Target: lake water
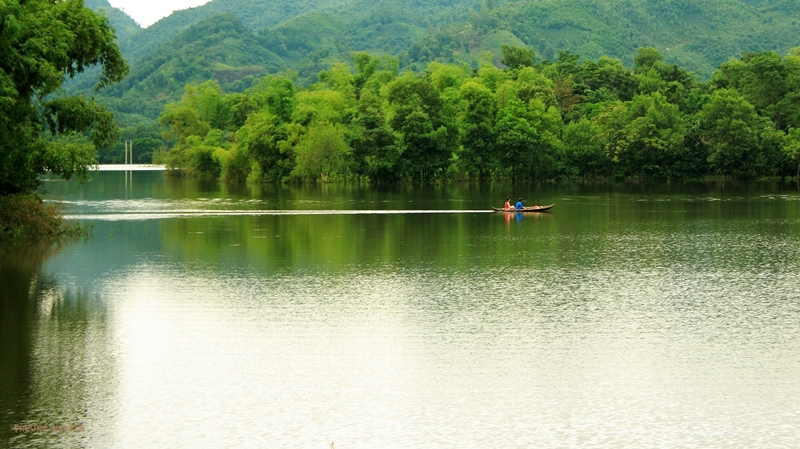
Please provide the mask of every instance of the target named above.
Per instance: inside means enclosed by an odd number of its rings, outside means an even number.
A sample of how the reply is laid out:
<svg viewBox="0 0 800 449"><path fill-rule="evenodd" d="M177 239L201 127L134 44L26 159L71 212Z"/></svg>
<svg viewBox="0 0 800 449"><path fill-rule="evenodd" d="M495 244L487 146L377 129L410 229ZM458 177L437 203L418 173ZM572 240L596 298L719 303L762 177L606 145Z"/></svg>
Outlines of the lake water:
<svg viewBox="0 0 800 449"><path fill-rule="evenodd" d="M800 445L800 194L793 184L704 184L669 186L452 186L379 190L349 186L231 188L147 172L100 172L82 187L59 181L44 182L47 198L60 204L67 216L93 224L93 238L46 253L34 250L5 255L0 263L0 446L16 448L368 448L790 448ZM527 205L557 203L551 213L522 215L485 212L508 196L525 198Z"/></svg>

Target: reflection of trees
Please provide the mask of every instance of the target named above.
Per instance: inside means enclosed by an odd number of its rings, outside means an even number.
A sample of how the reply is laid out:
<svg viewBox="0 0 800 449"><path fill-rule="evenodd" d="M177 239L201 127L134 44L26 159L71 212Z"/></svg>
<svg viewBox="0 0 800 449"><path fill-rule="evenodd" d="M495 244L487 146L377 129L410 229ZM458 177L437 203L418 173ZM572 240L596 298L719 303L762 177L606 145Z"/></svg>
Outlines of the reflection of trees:
<svg viewBox="0 0 800 449"><path fill-rule="evenodd" d="M384 263L435 264L455 267L475 265L483 257L500 260L509 258L524 249L513 245L506 237L506 228L502 214L457 214L284 215L272 216L198 218L182 220L166 220L161 223L161 234L167 251L187 260L199 260L213 264L240 265L268 271L324 268L328 270L350 269L356 265L368 265ZM554 232L557 223L544 217L531 216L515 232L524 231L524 224L539 228L544 235Z"/></svg>
<svg viewBox="0 0 800 449"><path fill-rule="evenodd" d="M386 262L423 263L433 262L450 266L471 265L482 257L512 258L512 263L524 261L515 257L529 249L516 247L508 241L502 215L458 213L452 214L296 215L198 218L159 221L163 245L168 252L188 261L200 260L212 264L224 263L269 271L321 267L336 269L355 265ZM184 198L222 198L227 204L215 203L214 208L292 211L340 210L385 211L447 209L486 210L493 204L499 205L513 187L506 185L406 185L384 188L355 184L328 184L317 186L248 185L245 191L228 191L225 185L212 192L204 191L194 180L181 179L179 183L165 185ZM515 232L536 232L542 235L553 234L563 223L544 217L530 216Z"/></svg>
<svg viewBox="0 0 800 449"><path fill-rule="evenodd" d="M729 226L732 220L756 221L773 216L789 220L797 214L791 201L768 202L759 199L763 192L781 191L780 185L726 182L721 184L703 182L677 185L621 184L617 185L574 184L538 187L536 191L519 193L529 204L551 198L558 204L551 214L523 215L520 223L513 216L506 225L505 214L408 214L244 216L163 220L158 222L160 240L166 252L180 260L199 261L206 265L240 267L259 272L269 273L281 270L308 270L341 271L357 267L372 268L383 263L414 266L467 267L549 266L566 263L588 266L613 266L630 262L629 246L610 250L638 231L655 236L653 242L679 235L699 216L706 217L716 226ZM258 198L255 208L279 210L317 210L322 209L365 210L442 209L453 201L467 209L479 209L500 203L511 189L506 185L474 187L468 185L421 188L409 186L382 190L341 185L327 185L323 187L250 186L262 190L245 198ZM669 245L659 244L653 249L658 254L670 250ZM735 201L705 201L709 197L742 199Z"/></svg>
<svg viewBox="0 0 800 449"><path fill-rule="evenodd" d="M104 401L115 377L110 351L106 346L111 338L104 335L107 331L104 305L82 289L65 285L56 278L42 273L42 264L54 250L28 249L0 255L0 273L3 279L3 287L0 291L0 373L0 413L10 421L3 423L0 438L4 441L13 441L22 446L29 444L66 444L70 447L82 446L81 440L85 435L79 433L61 434L51 432L14 435L13 424L66 425L89 425L90 417Z"/></svg>
<svg viewBox="0 0 800 449"><path fill-rule="evenodd" d="M41 282L37 279L37 273L48 252L40 248L28 248L24 250L12 251L0 254L0 278L4 279L0 292L0 357L3 361L0 365L0 413L11 421L20 422L24 417L25 411L20 409L18 404L22 404L29 389L31 350L32 346L32 324L37 311L35 301L31 300L32 287ZM3 422L0 426L0 441L7 441L13 435L8 433L14 422Z"/></svg>

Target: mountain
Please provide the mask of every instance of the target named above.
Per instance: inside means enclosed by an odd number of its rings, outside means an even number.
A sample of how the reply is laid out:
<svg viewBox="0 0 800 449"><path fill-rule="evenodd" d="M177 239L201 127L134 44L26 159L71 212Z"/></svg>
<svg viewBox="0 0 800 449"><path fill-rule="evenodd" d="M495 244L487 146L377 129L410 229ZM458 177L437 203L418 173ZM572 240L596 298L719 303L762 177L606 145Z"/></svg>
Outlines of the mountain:
<svg viewBox="0 0 800 449"><path fill-rule="evenodd" d="M93 10L99 12L107 17L111 25L115 30L118 44L119 43L142 31L142 28L129 16L125 12L118 8L112 7L107 0L84 0L84 6ZM100 80L101 72L99 66L87 67L84 72L76 74L74 78L69 78L64 81L63 88L68 92L76 93L74 92L93 93L94 88Z"/></svg>
<svg viewBox="0 0 800 449"><path fill-rule="evenodd" d="M104 91L103 95L113 109L120 112L141 114L153 118L157 117L165 103L179 100L187 83L199 83L206 80L215 79L229 90L244 90L249 84L236 88L233 84L247 77L252 80L254 76L280 70L283 65L282 59L266 48L258 37L237 18L229 14L221 14L204 19L188 27L158 51L149 53L132 66L130 75L122 83Z"/></svg>
<svg viewBox="0 0 800 449"><path fill-rule="evenodd" d="M108 18L110 23L116 30L118 42L125 41L131 36L143 30L133 19L120 9L114 7L106 0L84 0L84 5L93 10L103 12Z"/></svg>
<svg viewBox="0 0 800 449"><path fill-rule="evenodd" d="M254 31L275 26L297 16L309 11L320 10L337 5L345 0L299 0L287 2L249 0L215 0L197 7L176 11L138 33L128 36L124 39L120 39L120 46L123 52L130 61L136 61L170 41L193 24L220 14L230 14L239 18L245 26Z"/></svg>
<svg viewBox="0 0 800 449"><path fill-rule="evenodd" d="M399 56L400 68L421 71L432 61L463 63L475 67L482 53L490 50L498 63L502 44L533 47L538 59L555 59L565 50L592 60L604 55L619 58L630 67L637 48L648 46L659 48L667 62L677 64L706 78L723 62L744 52L773 50L781 54L800 44L800 4L794 0L576 0L482 1L428 0L305 0L283 3L248 0L214 0L202 6L176 12L144 30L131 27L132 20L103 0L92 0L85 3L105 12L118 30L120 44L131 65L131 75L124 83L102 93L100 98L119 112L136 113L155 119L165 103L180 97L185 84L217 79L224 89L239 91L261 75L293 68L298 74L298 83L307 84L316 81L316 74L336 62L350 62L353 52L362 51ZM87 81L72 84L74 90L85 90L92 85Z"/></svg>
<svg viewBox="0 0 800 449"><path fill-rule="evenodd" d="M617 57L630 66L637 48L649 46L661 49L667 62L678 64L707 78L720 63L745 52L773 50L784 55L790 48L800 45L800 3L782 0L608 0L588 2L580 0L541 0L529 2L508 2L476 14L463 26L452 27L433 34L409 47L407 63L436 59L453 60L477 47L497 48L499 43L487 45L487 40L502 33L509 39L516 39L533 48L540 57L554 60L561 51L570 51L588 59L595 59L602 55Z"/></svg>

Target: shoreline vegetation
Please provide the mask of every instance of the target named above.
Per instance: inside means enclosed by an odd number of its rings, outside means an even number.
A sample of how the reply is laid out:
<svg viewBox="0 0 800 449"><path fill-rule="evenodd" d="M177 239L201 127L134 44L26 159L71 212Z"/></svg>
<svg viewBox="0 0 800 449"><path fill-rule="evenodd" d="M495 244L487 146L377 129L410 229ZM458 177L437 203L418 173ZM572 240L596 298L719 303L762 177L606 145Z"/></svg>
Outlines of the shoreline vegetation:
<svg viewBox="0 0 800 449"><path fill-rule="evenodd" d="M501 56L485 50L474 64L432 61L401 72L399 57L354 51L347 62L331 62L312 83L300 82L296 70L253 77L249 88L225 92L217 79L186 84L182 99L165 105L157 121L161 136L147 136L153 163L163 163L174 173L229 183L308 183L361 182L378 185L508 181L519 183L589 180L616 181L626 180L669 181L718 177L737 179L800 176L800 46L781 56L774 52L747 53L721 64L706 82L678 65L666 63L658 48L639 47L630 68L614 57L584 58L564 50L551 60L538 58L531 46L501 45ZM84 7L80 0L62 2L9 0L3 10L9 25L0 29L0 82L0 168L0 200L9 207L0 217L0 238L16 240L77 233L36 196L40 175L49 172L68 178L84 179L102 151L118 147L127 130L120 130L111 110L90 96L68 95L61 89L65 79L99 65L96 91L122 81L129 71L107 18ZM61 42L50 51L42 53L25 42Z"/></svg>
<svg viewBox="0 0 800 449"><path fill-rule="evenodd" d="M266 76L243 92L224 92L216 80L186 85L182 100L165 105L159 119L165 144L153 159L184 175L229 182L305 183L354 181L376 183L420 183L462 181L493 181L534 182L576 180L618 180L633 179L668 181L714 177L741 179L797 177L800 156L800 46L782 57L773 52L749 53L721 65L705 83L678 65L666 63L656 48L639 48L631 69L615 58L584 59L565 51L554 61L537 59L531 47L503 46L499 64L489 52L478 66L430 62L423 73L399 72L397 58L355 52L351 64L337 63L318 74L318 82L305 86L298 84L295 72Z"/></svg>
<svg viewBox="0 0 800 449"><path fill-rule="evenodd" d="M54 242L89 237L90 227L84 224L74 223L63 218L59 210L55 207L44 203L41 197L35 194L15 194L11 195L0 195L0 245L8 245L25 244L33 242Z"/></svg>
<svg viewBox="0 0 800 449"><path fill-rule="evenodd" d="M6 0L0 4L0 87L0 241L10 241L14 243L43 242L57 238L84 235L87 228L66 222L55 208L44 204L37 194L41 175L49 172L67 178L86 179L89 166L96 164L97 148L109 147L119 138L119 132L113 114L91 97L64 94L62 87L66 75L71 78L89 68L100 66L96 90L121 81L129 70L116 42L115 32L106 17L84 7L81 0L58 1L40 0Z"/></svg>

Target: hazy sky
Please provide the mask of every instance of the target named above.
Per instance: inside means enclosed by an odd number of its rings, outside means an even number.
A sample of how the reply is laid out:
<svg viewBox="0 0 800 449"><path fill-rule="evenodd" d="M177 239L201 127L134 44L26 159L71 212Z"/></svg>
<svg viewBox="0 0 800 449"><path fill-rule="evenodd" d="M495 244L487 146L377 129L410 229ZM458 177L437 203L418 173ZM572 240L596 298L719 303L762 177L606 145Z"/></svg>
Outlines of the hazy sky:
<svg viewBox="0 0 800 449"><path fill-rule="evenodd" d="M210 0L108 0L112 6L122 9L131 17L143 27L147 27L162 18L170 15L172 11L198 6L206 3Z"/></svg>

